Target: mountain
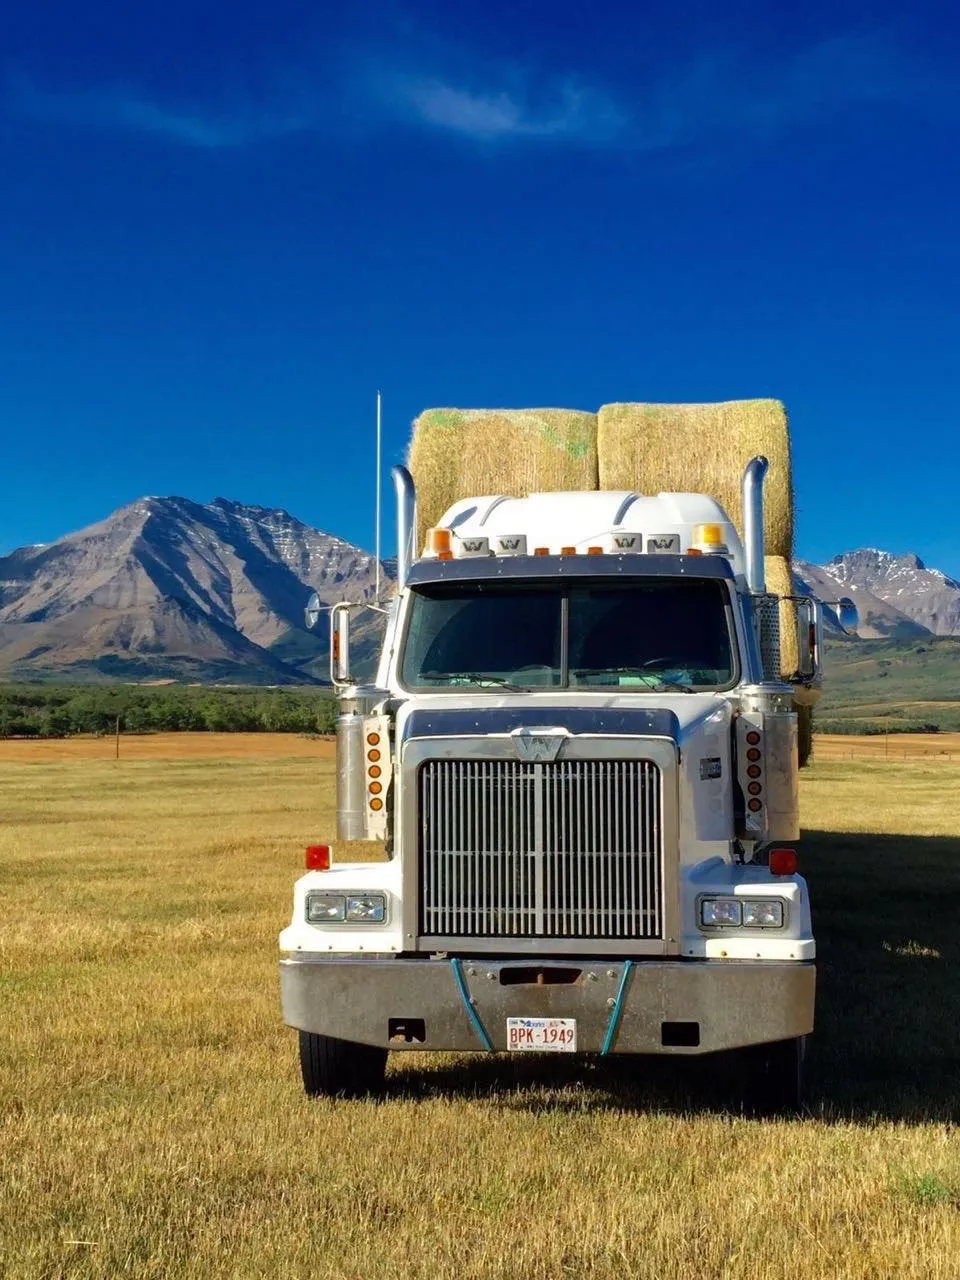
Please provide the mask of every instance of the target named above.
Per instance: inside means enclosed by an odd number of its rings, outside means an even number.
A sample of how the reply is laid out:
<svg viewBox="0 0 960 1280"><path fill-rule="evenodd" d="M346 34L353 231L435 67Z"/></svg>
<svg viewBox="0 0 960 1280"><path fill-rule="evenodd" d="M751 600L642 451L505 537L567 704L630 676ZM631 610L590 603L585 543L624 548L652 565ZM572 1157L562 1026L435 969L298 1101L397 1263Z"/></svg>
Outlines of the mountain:
<svg viewBox="0 0 960 1280"><path fill-rule="evenodd" d="M910 639L925 636L960 636L960 583L937 570L928 569L914 553L898 556L885 551L867 548L843 553L824 565L795 562L794 572L807 588L822 599L830 601L847 594L856 602L861 616L860 636L867 639L880 638Z"/></svg>
<svg viewBox="0 0 960 1280"><path fill-rule="evenodd" d="M180 497L151 497L131 503L100 522L45 546L24 547L0 559L0 674L9 679L170 679L280 684L326 680L328 639L324 623L315 634L304 629L302 610L312 589L326 605L344 598L359 603L373 599L376 567L372 556L338 537L316 530L283 511L218 499L205 505ZM823 566L800 561L793 565L798 589L830 602L849 593L860 608L860 641L886 643L903 652L906 666L916 665L913 647L938 637L960 636L960 584L909 555L864 549L844 553ZM352 653L357 671L369 672L380 634L380 615L359 609L352 628ZM893 674L903 664L885 651L875 659ZM384 588L391 589L396 566L382 562ZM931 668L923 680L924 692L940 679ZM842 685L848 662L832 661Z"/></svg>
<svg viewBox="0 0 960 1280"><path fill-rule="evenodd" d="M285 512L218 499L206 505L174 497L139 499L96 524L47 545L22 548L0 559L0 671L13 678L157 678L282 683L313 681L325 671L327 643L325 627L315 634L304 629L303 608L312 589L328 604L342 598L362 603L374 596L374 558L345 541L307 526ZM373 613L358 616L355 653L370 647L378 624Z"/></svg>

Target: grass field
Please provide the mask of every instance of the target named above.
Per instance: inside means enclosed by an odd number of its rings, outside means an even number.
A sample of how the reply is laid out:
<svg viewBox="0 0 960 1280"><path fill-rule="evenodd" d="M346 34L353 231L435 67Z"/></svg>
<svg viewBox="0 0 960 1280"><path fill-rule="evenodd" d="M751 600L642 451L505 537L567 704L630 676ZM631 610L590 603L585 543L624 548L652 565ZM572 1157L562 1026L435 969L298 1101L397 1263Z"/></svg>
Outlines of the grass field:
<svg viewBox="0 0 960 1280"><path fill-rule="evenodd" d="M960 1276L960 981L960 843L956 835L960 763L937 753L903 761L832 758L826 743L803 778L804 854L817 910L821 987L809 1114L793 1121L762 1122L727 1112L716 1066L708 1060L584 1062L395 1055L383 1102L307 1103L300 1090L293 1033L280 1025L275 948L304 843L331 831L333 765L328 745L293 737L232 739L229 759L210 734L201 741L156 738L142 757L122 743L120 763L94 756L103 743L7 743L0 756L3 825L0 837L0 1275L7 1277L403 1277L450 1280L568 1277L920 1278Z"/></svg>

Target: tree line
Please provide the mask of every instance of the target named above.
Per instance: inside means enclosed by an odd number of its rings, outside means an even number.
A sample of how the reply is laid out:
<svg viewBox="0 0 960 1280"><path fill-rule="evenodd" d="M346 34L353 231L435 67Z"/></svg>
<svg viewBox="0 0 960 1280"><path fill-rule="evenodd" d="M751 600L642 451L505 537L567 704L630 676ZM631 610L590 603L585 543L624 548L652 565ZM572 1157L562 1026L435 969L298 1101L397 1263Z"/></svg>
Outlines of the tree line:
<svg viewBox="0 0 960 1280"><path fill-rule="evenodd" d="M0 685L0 738L23 737L61 738L77 734L104 734L114 732L119 719L121 732L184 731L332 733L335 727L336 704L330 693L315 689L230 688L174 685L156 686L60 686L46 685Z"/></svg>

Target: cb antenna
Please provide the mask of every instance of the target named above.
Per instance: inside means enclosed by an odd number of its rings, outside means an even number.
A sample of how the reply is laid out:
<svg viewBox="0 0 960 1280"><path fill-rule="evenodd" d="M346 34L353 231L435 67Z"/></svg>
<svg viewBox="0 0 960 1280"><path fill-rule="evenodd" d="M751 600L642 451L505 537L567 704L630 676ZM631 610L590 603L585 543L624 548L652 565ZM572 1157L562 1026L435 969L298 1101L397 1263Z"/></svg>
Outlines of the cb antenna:
<svg viewBox="0 0 960 1280"><path fill-rule="evenodd" d="M376 396L376 473L375 496L375 603L379 605L381 566L381 487L382 419L382 400L381 393L378 389Z"/></svg>

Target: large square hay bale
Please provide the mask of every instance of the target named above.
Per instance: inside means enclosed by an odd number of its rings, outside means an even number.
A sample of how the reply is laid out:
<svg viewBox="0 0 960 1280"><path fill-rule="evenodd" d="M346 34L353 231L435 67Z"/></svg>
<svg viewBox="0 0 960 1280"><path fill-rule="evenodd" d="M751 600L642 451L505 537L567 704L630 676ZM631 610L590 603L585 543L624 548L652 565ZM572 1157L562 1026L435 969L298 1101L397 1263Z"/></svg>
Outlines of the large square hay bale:
<svg viewBox="0 0 960 1280"><path fill-rule="evenodd" d="M633 490L646 495L672 491L702 492L718 499L742 534L741 481L746 462L760 453L771 462L765 486L765 525L767 554L791 558L793 547L793 508L788 427L784 406L777 400L764 399L706 404L662 404L630 403L603 405L598 416L598 448L599 488L606 490Z"/></svg>
<svg viewBox="0 0 960 1280"><path fill-rule="evenodd" d="M766 591L781 596L780 611L781 673L787 679L797 671L799 664L799 645L797 607L791 600L782 598L797 594L790 562L783 556L769 555L765 558ZM813 706L806 703L794 703L798 719L798 742L800 767L804 767L808 762L813 746Z"/></svg>
<svg viewBox="0 0 960 1280"><path fill-rule="evenodd" d="M461 497L487 495L524 496L533 492L597 490L598 478L595 414L565 409L490 410L432 409L422 413L414 423L408 463L417 488L419 540L426 529L437 524L446 510Z"/></svg>
<svg viewBox="0 0 960 1280"><path fill-rule="evenodd" d="M796 672L799 664L799 647L796 605L787 599L781 599L780 610L780 642L782 675L788 677ZM796 595L790 562L784 556L768 555L765 559L766 590L781 597Z"/></svg>

